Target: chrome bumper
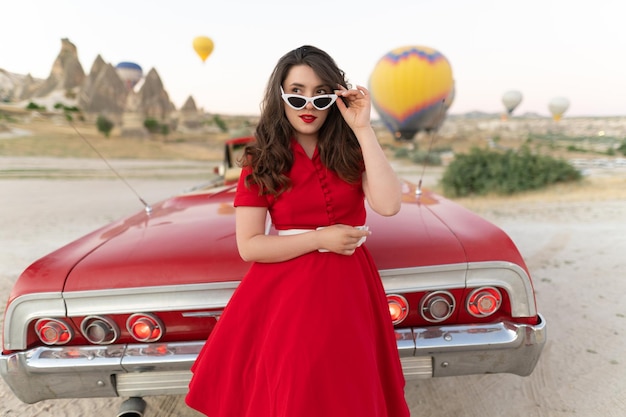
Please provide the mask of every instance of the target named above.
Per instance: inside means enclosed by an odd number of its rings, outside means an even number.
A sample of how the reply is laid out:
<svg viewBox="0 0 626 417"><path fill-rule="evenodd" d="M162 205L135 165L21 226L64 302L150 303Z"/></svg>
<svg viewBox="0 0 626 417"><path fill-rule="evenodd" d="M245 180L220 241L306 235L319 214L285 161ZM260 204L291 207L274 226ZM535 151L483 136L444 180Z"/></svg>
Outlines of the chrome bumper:
<svg viewBox="0 0 626 417"><path fill-rule="evenodd" d="M509 322L503 322L475 325L464 325L446 326L412 329L400 329L396 331L397 343L406 380L451 376L494 373L508 373L524 376L530 375L537 364L547 336L546 322L543 316L539 315L539 323L535 325L522 325Z"/></svg>
<svg viewBox="0 0 626 417"><path fill-rule="evenodd" d="M155 395L177 395L186 393L191 374L189 370L205 341L192 342L131 345L56 347L40 347L27 351L0 356L0 373L17 397L25 403L33 403L46 399L67 398L114 397L139 397ZM489 324L430 327L426 329L396 329L396 339L406 380L422 378L490 373L511 373L523 376L529 375L535 367L546 339L546 322L540 315L540 323L533 326L504 322Z"/></svg>

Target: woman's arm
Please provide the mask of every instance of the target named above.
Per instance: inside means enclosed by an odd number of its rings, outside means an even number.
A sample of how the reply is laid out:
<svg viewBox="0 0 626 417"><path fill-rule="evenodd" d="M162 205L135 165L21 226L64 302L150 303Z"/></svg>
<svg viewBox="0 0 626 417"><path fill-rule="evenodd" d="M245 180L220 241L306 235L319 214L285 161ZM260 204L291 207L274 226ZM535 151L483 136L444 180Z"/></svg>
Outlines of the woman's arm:
<svg viewBox="0 0 626 417"><path fill-rule="evenodd" d="M377 139L370 122L371 102L369 92L365 87L357 86L357 90L348 90L343 87L337 91L338 95L347 99L349 103L349 107L344 104L342 100L337 100L337 105L346 121L355 134L361 147L365 165L365 171L363 175L363 189L369 205L376 212L384 216L393 216L400 210L401 202L401 185L399 180L388 161Z"/></svg>
<svg viewBox="0 0 626 417"><path fill-rule="evenodd" d="M236 210L236 239L239 252L243 260L268 263L285 261L319 249L323 249L343 255L351 255L355 250L361 238L368 235L368 231L360 230L350 226L342 225L334 225L321 230L314 230L310 232L292 235L281 236L273 235L265 235L265 226L267 211L266 207L258 207L238 206Z"/></svg>
<svg viewBox="0 0 626 417"><path fill-rule="evenodd" d="M369 205L377 213L384 216L393 216L399 212L401 205L401 184L383 152L372 128L368 127L355 132L361 146L362 151L365 164L365 171L362 178L364 192Z"/></svg>

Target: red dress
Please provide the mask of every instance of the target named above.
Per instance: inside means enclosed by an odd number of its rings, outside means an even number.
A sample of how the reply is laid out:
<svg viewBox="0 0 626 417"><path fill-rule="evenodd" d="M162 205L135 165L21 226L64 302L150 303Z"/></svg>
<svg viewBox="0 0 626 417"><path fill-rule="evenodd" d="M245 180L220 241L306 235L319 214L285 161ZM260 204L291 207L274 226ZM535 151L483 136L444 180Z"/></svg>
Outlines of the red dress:
<svg viewBox="0 0 626 417"><path fill-rule="evenodd" d="M377 269L364 244L350 256L315 251L284 262L272 263L252 263L249 271L242 280L192 368L193 375L186 401L189 406L211 417L404 417L410 415L404 397L404 381L385 294ZM316 151L310 160L298 143L293 142L294 164L289 176L294 187L276 198L258 195L258 187L246 188L242 179L250 170L243 169L235 199L235 206L267 206L276 229L308 229L340 223L355 226L365 224L364 195L360 184L348 184L323 166Z"/></svg>

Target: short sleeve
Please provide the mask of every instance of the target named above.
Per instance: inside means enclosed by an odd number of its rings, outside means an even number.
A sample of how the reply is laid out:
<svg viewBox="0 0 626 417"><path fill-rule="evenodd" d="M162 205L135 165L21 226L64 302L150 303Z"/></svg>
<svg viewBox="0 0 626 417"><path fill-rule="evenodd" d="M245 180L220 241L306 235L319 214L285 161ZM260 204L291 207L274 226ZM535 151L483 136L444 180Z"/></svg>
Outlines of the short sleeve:
<svg viewBox="0 0 626 417"><path fill-rule="evenodd" d="M250 167L243 168L239 178L234 202L234 206L268 207L269 203L267 197L264 195L259 196L259 186L256 184L249 184L249 187L246 186L245 181L246 176L252 172Z"/></svg>

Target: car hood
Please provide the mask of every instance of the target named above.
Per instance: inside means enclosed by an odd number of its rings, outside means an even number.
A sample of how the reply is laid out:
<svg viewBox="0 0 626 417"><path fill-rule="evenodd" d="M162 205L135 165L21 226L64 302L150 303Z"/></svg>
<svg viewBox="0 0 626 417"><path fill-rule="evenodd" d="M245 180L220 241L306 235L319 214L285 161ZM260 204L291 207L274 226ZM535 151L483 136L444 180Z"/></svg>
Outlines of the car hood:
<svg viewBox="0 0 626 417"><path fill-rule="evenodd" d="M235 237L234 186L181 195L156 204L150 214L142 211L98 230L37 261L26 270L14 287L12 298L29 291L30 284L37 275L37 291L75 291L231 281L239 281L250 266L238 256ZM403 204L399 213L392 217L383 217L369 211L367 223L372 234L365 243L380 270L497 260L513 262L525 267L516 248L505 233L495 226L471 212L436 194L428 192L417 193L414 185L407 182L404 186Z"/></svg>

